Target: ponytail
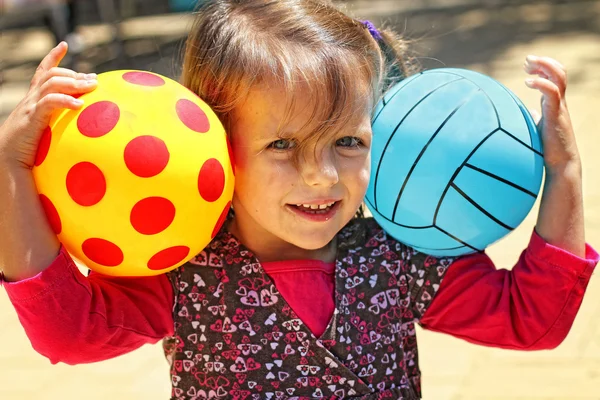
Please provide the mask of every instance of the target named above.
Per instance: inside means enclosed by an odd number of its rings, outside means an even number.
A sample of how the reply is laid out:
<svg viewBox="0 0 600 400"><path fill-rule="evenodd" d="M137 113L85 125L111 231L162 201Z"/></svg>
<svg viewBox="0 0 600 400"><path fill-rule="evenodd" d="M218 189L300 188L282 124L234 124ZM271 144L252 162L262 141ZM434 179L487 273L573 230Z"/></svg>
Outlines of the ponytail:
<svg viewBox="0 0 600 400"><path fill-rule="evenodd" d="M407 41L400 38L398 34L389 29L385 29L380 32L383 39L379 41L380 46L385 57L387 69L383 90L386 91L392 86L416 72L418 67L415 64L414 57L410 56L408 48Z"/></svg>
<svg viewBox="0 0 600 400"><path fill-rule="evenodd" d="M365 27L379 46L385 61L385 68L381 91L384 93L392 86L409 76L417 72L418 68L414 58L409 54L407 41L402 39L396 32L390 29L378 29L369 21L361 21Z"/></svg>

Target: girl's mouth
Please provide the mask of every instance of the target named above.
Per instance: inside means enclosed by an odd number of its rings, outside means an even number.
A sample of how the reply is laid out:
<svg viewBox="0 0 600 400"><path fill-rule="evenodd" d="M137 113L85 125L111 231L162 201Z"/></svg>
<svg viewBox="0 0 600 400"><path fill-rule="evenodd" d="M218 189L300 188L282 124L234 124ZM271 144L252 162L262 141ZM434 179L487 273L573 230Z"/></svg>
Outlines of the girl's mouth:
<svg viewBox="0 0 600 400"><path fill-rule="evenodd" d="M330 219L336 212L339 209L340 201L336 201L332 202L318 205L312 204L288 204L287 206L296 214L310 220L315 221L326 221Z"/></svg>

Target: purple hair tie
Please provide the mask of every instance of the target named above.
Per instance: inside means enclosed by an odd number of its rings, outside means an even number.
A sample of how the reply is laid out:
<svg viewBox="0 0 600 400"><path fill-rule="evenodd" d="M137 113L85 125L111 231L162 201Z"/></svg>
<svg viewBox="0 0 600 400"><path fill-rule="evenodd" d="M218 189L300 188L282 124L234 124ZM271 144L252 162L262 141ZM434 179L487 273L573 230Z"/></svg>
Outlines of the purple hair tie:
<svg viewBox="0 0 600 400"><path fill-rule="evenodd" d="M382 40L383 38L380 32L379 31L372 22L368 20L361 21L366 28L367 28L372 37L377 40Z"/></svg>

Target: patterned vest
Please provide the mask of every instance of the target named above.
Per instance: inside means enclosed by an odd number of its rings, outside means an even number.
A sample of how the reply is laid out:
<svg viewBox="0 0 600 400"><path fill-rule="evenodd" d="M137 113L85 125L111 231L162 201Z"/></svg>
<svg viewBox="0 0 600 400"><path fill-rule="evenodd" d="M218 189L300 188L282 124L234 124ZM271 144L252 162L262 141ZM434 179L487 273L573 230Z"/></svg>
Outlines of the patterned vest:
<svg viewBox="0 0 600 400"><path fill-rule="evenodd" d="M451 259L437 259L418 252L388 237L372 218L352 220L338 235L338 247L335 278L335 311L323 335L316 338L285 301L254 255L224 228L205 250L180 268L170 273L176 296L174 311L175 337L165 341L165 352L172 365L172 399L336 399L347 398L370 399L420 399L420 371L418 365L415 325L426 310L437 290Z"/></svg>

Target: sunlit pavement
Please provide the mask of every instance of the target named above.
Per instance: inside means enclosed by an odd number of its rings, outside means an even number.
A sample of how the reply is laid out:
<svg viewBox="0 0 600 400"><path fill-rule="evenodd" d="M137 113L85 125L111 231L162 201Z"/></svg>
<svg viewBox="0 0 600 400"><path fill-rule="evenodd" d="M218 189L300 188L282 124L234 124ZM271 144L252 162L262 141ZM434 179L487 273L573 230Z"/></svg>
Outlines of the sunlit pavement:
<svg viewBox="0 0 600 400"><path fill-rule="evenodd" d="M587 241L600 248L600 133L600 1L576 1L553 5L533 4L498 7L491 10L460 8L450 1L374 1L348 2L350 8L378 23L386 22L415 39L420 62L427 68L444 65L474 69L493 76L511 89L532 109L538 109L539 95L522 84L525 77L522 67L525 55L532 54L553 56L568 67L570 82L567 97L583 160ZM568 338L556 350L537 352L516 352L478 347L444 335L419 330L420 351L424 400L461 399L600 399L600 279L596 273L591 280L583 305ZM32 349L3 290L0 297L0 400L49 399L127 399L164 400L169 397L169 381L167 364L158 346L148 346L118 359L92 365L74 366L52 365ZM79 69L99 72L119 68L141 68L177 77L179 62L173 59L180 49L179 39L185 32L190 17L181 13L126 21L123 27L125 48L131 58L124 63L111 57L110 32L105 25L84 26L79 29L90 49L78 61ZM0 38L0 52L3 69L0 84L0 122L25 93L37 62L53 45L53 38L42 27L4 32ZM499 267L510 268L527 242L535 222L536 208L515 232L488 251ZM433 4L439 11L418 10L424 4Z"/></svg>

